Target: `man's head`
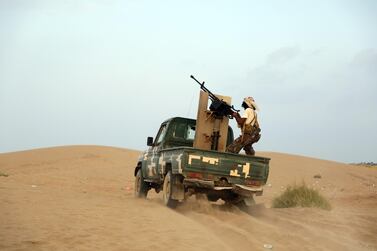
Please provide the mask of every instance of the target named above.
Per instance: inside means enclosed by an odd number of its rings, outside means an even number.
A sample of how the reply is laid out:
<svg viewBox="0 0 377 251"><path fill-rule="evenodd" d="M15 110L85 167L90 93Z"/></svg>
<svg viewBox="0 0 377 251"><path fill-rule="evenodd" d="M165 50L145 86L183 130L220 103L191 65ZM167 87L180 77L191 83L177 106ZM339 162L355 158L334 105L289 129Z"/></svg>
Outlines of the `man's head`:
<svg viewBox="0 0 377 251"><path fill-rule="evenodd" d="M244 102L242 102L242 106L245 110L246 109L250 107Z"/></svg>
<svg viewBox="0 0 377 251"><path fill-rule="evenodd" d="M256 110L258 110L258 108L253 97L247 97L245 98L244 99L242 105L242 107L246 109L246 108L250 108Z"/></svg>

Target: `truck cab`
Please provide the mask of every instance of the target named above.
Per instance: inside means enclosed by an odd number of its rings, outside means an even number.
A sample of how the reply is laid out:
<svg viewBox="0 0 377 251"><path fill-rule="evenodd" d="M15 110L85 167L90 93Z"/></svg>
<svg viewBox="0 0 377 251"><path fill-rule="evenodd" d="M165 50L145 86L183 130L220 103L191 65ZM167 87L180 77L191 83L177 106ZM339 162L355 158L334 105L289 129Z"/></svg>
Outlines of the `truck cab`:
<svg viewBox="0 0 377 251"><path fill-rule="evenodd" d="M196 131L196 120L192 119L185 118L179 117L175 117L165 121L161 124L160 128L155 138L151 137L147 137L147 145L153 148L157 147L160 149L185 146L188 147L193 147L194 140ZM229 125L228 130L227 145L233 142L234 136L232 128Z"/></svg>

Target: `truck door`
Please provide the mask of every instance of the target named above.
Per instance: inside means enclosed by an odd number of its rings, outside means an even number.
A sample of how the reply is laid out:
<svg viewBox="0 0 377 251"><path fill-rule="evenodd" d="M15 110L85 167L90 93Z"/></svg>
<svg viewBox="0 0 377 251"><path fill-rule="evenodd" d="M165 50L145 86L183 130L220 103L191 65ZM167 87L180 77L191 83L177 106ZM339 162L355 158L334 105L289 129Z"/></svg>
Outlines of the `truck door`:
<svg viewBox="0 0 377 251"><path fill-rule="evenodd" d="M160 128L159 132L158 132L153 145L148 151L148 159L146 169L146 173L147 179L151 179L155 180L159 179L160 175L160 171L161 167L159 165L160 155L160 151L162 148L162 143L166 134L167 128L167 124L163 124Z"/></svg>

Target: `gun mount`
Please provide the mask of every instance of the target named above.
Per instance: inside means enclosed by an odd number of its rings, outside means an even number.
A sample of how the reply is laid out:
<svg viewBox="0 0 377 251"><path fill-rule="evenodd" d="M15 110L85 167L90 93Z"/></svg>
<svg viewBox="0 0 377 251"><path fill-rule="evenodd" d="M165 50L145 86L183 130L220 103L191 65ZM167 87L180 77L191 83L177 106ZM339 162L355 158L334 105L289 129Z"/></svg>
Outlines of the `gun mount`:
<svg viewBox="0 0 377 251"><path fill-rule="evenodd" d="M228 127L229 119L233 119L232 112L238 112L231 104L231 97L213 94L210 90L205 87L205 82L200 83L193 75L189 76L196 81L200 86L201 89L196 124L196 132L194 142L194 147L206 150L214 150L222 152L225 152L226 146L226 142L228 131ZM210 106L208 107L209 100L211 100Z"/></svg>

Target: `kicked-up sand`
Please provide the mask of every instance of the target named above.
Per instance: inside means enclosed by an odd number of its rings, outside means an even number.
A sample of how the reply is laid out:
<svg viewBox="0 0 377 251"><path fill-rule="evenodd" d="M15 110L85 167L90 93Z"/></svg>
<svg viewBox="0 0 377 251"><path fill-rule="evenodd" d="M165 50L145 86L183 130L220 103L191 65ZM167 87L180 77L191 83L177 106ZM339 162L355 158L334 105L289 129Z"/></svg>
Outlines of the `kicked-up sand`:
<svg viewBox="0 0 377 251"><path fill-rule="evenodd" d="M377 250L377 169L349 165L335 162L279 153L260 152L256 155L271 157L270 176L263 196L256 198L257 205L253 207L250 215L235 209L224 208L220 205L190 198L186 203L175 210L168 209L162 203L161 195L151 191L147 200L133 198L134 177L133 172L139 152L126 149L96 146L68 146L0 154L0 250L207 250ZM289 185L302 182L311 187L316 189L330 201L333 209L329 211L313 208L300 208L278 209L271 208L271 201Z"/></svg>

